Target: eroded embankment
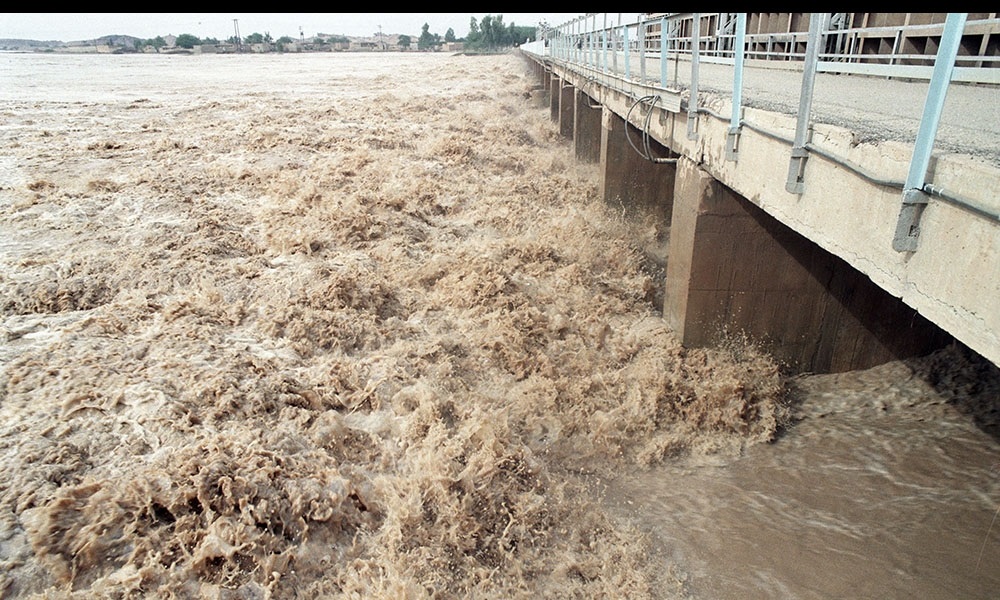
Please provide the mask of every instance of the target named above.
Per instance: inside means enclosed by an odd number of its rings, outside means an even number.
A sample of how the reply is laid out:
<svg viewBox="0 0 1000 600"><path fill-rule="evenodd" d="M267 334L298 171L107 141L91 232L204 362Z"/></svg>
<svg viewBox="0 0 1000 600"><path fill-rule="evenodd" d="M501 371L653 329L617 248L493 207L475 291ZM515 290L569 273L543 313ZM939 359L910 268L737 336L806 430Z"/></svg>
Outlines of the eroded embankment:
<svg viewBox="0 0 1000 600"><path fill-rule="evenodd" d="M5 238L0 293L5 345L0 382L0 491L1 587L10 598L39 593L75 597L166 596L315 597L328 593L348 596L637 597L682 595L680 582L664 589L663 566L646 564L644 535L613 520L564 473L652 463L682 452L728 452L772 438L784 415L781 380L774 362L752 350L683 350L664 326L650 301L659 282L641 268L645 239L597 200L597 171L576 163L547 116L524 97L530 81L515 56L426 58L357 82L349 95L297 97L261 86L253 95L224 86L177 105L141 97L103 103L8 105L3 140L19 169L0 190L0 230Z"/></svg>

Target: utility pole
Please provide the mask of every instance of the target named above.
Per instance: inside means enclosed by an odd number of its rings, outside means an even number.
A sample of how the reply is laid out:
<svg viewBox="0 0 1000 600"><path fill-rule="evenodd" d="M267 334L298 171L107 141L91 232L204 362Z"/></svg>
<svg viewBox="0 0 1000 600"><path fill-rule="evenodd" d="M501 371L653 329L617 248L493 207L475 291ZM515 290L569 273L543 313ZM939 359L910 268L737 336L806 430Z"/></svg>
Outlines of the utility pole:
<svg viewBox="0 0 1000 600"><path fill-rule="evenodd" d="M238 19L233 19L234 23L235 35L237 49L237 53L242 51L242 43L239 31L238 24Z"/></svg>
<svg viewBox="0 0 1000 600"><path fill-rule="evenodd" d="M382 39L382 27L379 23L378 28L379 26L379 50L382 51L384 50L384 47Z"/></svg>

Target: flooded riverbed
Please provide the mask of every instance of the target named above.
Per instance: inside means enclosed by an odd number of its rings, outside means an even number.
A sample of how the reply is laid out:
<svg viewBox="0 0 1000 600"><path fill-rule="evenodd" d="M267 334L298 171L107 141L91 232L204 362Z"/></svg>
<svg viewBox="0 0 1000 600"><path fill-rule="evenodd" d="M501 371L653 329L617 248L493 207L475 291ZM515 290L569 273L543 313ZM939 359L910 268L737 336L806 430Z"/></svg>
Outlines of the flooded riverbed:
<svg viewBox="0 0 1000 600"><path fill-rule="evenodd" d="M533 81L515 56L469 57L414 53L381 55L155 56L0 55L0 459L0 591L7 597L471 597L773 598L874 597L987 597L997 586L999 528L990 526L998 495L994 369L969 364L957 349L922 362L894 363L867 372L785 380L773 360L750 347L683 350L656 311L663 276L646 250L663 246L663 225L633 222L598 201L598 168L577 163L548 114L530 101Z"/></svg>
<svg viewBox="0 0 1000 600"><path fill-rule="evenodd" d="M930 358L888 364L865 371L805 377L794 383L800 401L797 423L773 444L754 447L737 460L681 461L606 481L608 505L650 530L663 559L687 565L693 597L725 599L822 598L995 598L1000 585L1000 531L994 521L1000 508L1000 459L996 408L1000 385L995 369L979 361L970 362L960 350L948 349ZM929 380L952 377L937 389Z"/></svg>

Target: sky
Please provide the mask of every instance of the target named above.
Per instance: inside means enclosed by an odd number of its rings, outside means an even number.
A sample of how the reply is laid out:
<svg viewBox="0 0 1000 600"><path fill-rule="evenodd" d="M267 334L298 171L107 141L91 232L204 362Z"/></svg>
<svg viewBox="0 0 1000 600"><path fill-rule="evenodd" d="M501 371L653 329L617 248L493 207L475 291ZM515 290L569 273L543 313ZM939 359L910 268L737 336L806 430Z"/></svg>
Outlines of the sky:
<svg viewBox="0 0 1000 600"><path fill-rule="evenodd" d="M0 39L21 39L70 41L87 40L113 34L128 35L144 39L163 35L188 33L200 38L213 37L222 40L234 35L237 26L242 37L255 33L269 33L276 39L285 35L297 39L302 32L307 38L320 33L353 36L376 36L380 29L385 34L403 34L419 36L425 23L429 25L429 32L444 36L450 27L458 38L468 35L471 17L480 21L485 15L502 16L504 25L536 26L542 21L552 26L561 25L584 13L516 13L488 12L483 13L0 13Z"/></svg>

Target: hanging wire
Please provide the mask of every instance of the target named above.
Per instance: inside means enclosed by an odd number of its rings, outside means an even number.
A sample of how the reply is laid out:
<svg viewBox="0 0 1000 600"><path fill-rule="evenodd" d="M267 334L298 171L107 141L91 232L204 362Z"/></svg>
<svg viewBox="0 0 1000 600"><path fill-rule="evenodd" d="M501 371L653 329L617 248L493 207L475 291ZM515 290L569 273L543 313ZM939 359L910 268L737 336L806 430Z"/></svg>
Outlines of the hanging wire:
<svg viewBox="0 0 1000 600"><path fill-rule="evenodd" d="M656 104L661 98L657 95L647 95L639 98L632 104L627 112L625 135L630 146L641 156L648 161L660 164L671 164L677 162L678 158L660 158L653 156L650 141L651 137L649 131L653 111ZM636 146L629 134L629 128L631 115L634 109L647 101L650 101L649 108L642 129L642 141L643 149L641 150Z"/></svg>

